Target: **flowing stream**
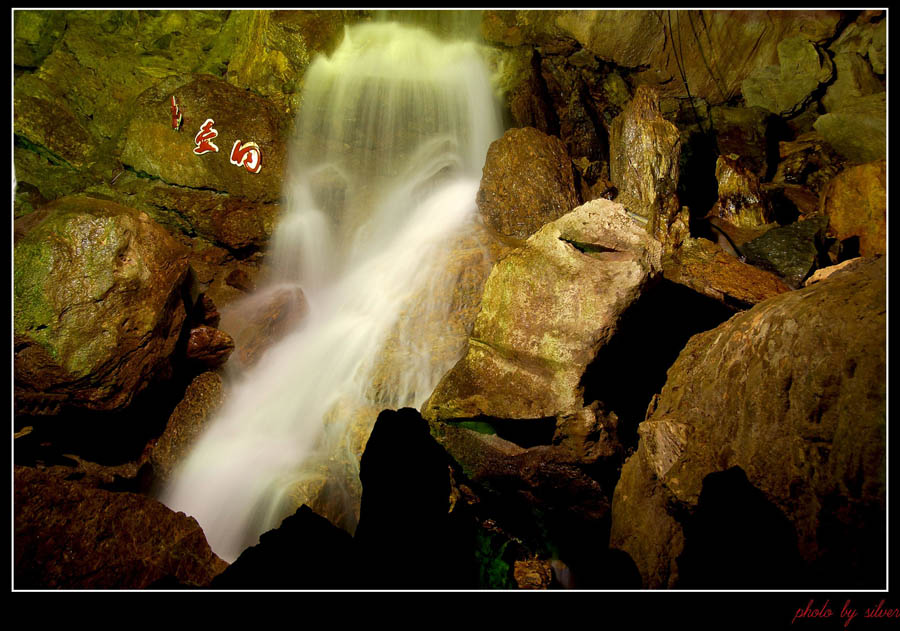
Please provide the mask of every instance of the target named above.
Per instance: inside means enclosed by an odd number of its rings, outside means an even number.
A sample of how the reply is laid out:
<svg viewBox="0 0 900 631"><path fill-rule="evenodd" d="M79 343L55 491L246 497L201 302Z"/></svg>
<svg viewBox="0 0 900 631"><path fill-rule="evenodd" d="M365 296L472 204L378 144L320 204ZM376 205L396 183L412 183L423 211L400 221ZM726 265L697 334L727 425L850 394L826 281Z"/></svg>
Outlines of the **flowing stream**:
<svg viewBox="0 0 900 631"><path fill-rule="evenodd" d="M308 68L285 191L286 207L270 246L271 276L254 295L232 308L233 315L285 288L301 288L310 308L301 322L248 369L227 373L226 400L159 497L167 506L196 517L216 554L230 562L304 502L350 532L355 529L359 503L358 460L379 409L421 406L465 347L442 348L441 335L453 319L455 275L446 271L453 265L455 246L476 234L475 200L487 147L502 131L488 72L474 42L444 41L420 28L377 21L350 27L332 57L320 57Z"/></svg>

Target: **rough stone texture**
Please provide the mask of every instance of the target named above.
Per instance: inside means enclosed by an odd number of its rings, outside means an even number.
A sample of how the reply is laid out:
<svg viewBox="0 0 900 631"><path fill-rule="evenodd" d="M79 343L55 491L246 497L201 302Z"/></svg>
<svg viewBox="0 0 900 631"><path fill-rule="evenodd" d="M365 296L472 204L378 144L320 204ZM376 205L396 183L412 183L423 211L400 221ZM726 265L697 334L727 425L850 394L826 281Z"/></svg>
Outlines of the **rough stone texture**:
<svg viewBox="0 0 900 631"><path fill-rule="evenodd" d="M886 22L883 11L863 11L854 23L848 25L836 40L829 45L829 49L838 54L845 53L854 53L866 58L876 73L884 75L886 71Z"/></svg>
<svg viewBox="0 0 900 631"><path fill-rule="evenodd" d="M825 217L815 216L786 226L773 228L763 235L744 244L742 250L747 262L775 272L784 279L787 284L794 288L799 287L808 275L816 269L820 256L819 250L822 246L828 221Z"/></svg>
<svg viewBox="0 0 900 631"><path fill-rule="evenodd" d="M162 81L142 93L136 102L133 115L125 131L121 159L125 165L170 184L211 190L245 198L257 202L273 202L279 199L286 154L286 128L288 119L269 101L210 75L189 75L186 80ZM243 167L232 164L230 160L233 144L239 140L243 143L256 142L261 154L261 171L252 174ZM194 153L195 137L207 119L213 119L218 136L211 141L219 150L199 155ZM172 95L176 98L184 117L181 131L172 130L170 109Z"/></svg>
<svg viewBox="0 0 900 631"><path fill-rule="evenodd" d="M29 148L44 153L47 159L71 168L81 168L90 164L98 141L69 106L56 86L34 74L22 75L15 84L14 95L14 133L29 144ZM17 176L26 176L25 172L17 172Z"/></svg>
<svg viewBox="0 0 900 631"><path fill-rule="evenodd" d="M603 84L597 85L596 79L601 74L597 60L585 50L567 57L549 56L540 59L540 73L545 86L544 91L549 96L558 124L558 135L564 142L569 155L575 159L583 158L593 162L606 159L607 147L606 131L599 122L606 108L607 95L603 89ZM588 85L593 85L594 89L590 90Z"/></svg>
<svg viewBox="0 0 900 631"><path fill-rule="evenodd" d="M699 11L593 10L485 11L482 32L486 39L510 46L536 45L546 49L572 39L599 58L626 67L643 69L635 77L638 84L656 85L664 95L686 98L690 94L715 105L731 101L740 94L741 82L754 72L777 63L777 46L785 38L801 35L816 43L823 43L834 36L841 14L837 11L769 11L723 10Z"/></svg>
<svg viewBox="0 0 900 631"><path fill-rule="evenodd" d="M221 51L215 51L227 61L227 71L224 76L229 83L272 99L283 111L293 113L299 105L303 74L317 53L331 53L342 38L346 20L351 17L349 11L305 10L232 11L219 43Z"/></svg>
<svg viewBox="0 0 900 631"><path fill-rule="evenodd" d="M835 273L841 271L848 271L866 263L867 259L857 257L852 259L847 260L841 263L822 268L813 273L804 283L806 287L819 282L828 278Z"/></svg>
<svg viewBox="0 0 900 631"><path fill-rule="evenodd" d="M85 487L78 483L57 480L33 468L16 466L15 471L15 503L14 587L21 589L142 589L164 580L192 586L205 586L228 565L212 552L196 520L181 513L175 513L154 499L131 493L117 493Z"/></svg>
<svg viewBox="0 0 900 631"><path fill-rule="evenodd" d="M662 241L668 241L668 231L681 209L676 193L678 187L681 140L677 127L663 118L660 112L658 94L655 89L642 85L636 92L632 101L613 122L610 132L610 176L619 193L616 200L630 211L647 219L649 231Z"/></svg>
<svg viewBox="0 0 900 631"><path fill-rule="evenodd" d="M830 233L834 234L841 241L854 236L859 237L859 255L864 256L872 256L886 253L887 246L886 242L887 182L886 160L879 161L848 168L831 180L825 188L820 199L821 211L828 216Z"/></svg>
<svg viewBox="0 0 900 631"><path fill-rule="evenodd" d="M775 184L787 185L786 191L792 186L799 186L818 196L826 184L844 168L845 161L836 154L820 133L812 131L800 135L792 141L779 141L779 162L773 180Z"/></svg>
<svg viewBox="0 0 900 631"><path fill-rule="evenodd" d="M717 245L706 239L686 239L678 250L663 259L663 275L666 279L686 286L702 294L715 299L730 307L745 308L777 295L792 290L779 277L772 273L742 262L734 257L727 254Z"/></svg>
<svg viewBox="0 0 900 631"><path fill-rule="evenodd" d="M796 546L804 562L811 568L806 586L821 584L830 588L883 587L885 543L886 353L886 260L882 257L852 271L839 272L816 285L767 300L712 330L693 337L670 370L667 383L641 425L639 451L626 462L614 499L611 545L630 554L640 570L645 587L661 587L678 583L676 560L686 513L696 508L709 474L739 466L751 484L788 519L796 534ZM772 574L770 585L782 578Z"/></svg>
<svg viewBox="0 0 900 631"><path fill-rule="evenodd" d="M254 202L244 198L210 191L193 190L175 186L155 185L140 196L140 203L144 204L156 215L172 215L186 224L182 228L187 232L196 234L212 243L223 246L233 251L249 248L261 249L267 244L274 231L276 220L281 211L278 203ZM202 156L194 156L199 160Z"/></svg>
<svg viewBox="0 0 900 631"><path fill-rule="evenodd" d="M818 89L820 84L828 82L834 74L834 64L825 52L803 35L783 39L777 44L779 66L768 66L755 72L742 82L742 93L747 105L751 107L758 106L784 117L792 116L800 112L809 101L813 92Z"/></svg>
<svg viewBox="0 0 900 631"><path fill-rule="evenodd" d="M51 203L28 221L33 226L16 242L14 270L15 288L15 373L17 409L30 409L30 413L55 413L60 403L95 410L114 410L126 406L134 395L156 378L165 377L186 315L183 292L188 278L187 254L162 228L140 212L108 201L75 196Z"/></svg>
<svg viewBox="0 0 900 631"><path fill-rule="evenodd" d="M504 235L527 238L545 224L572 210L578 203L571 161L562 142L533 128L508 130L502 137L491 144L486 159L480 187L476 198L479 210L487 225Z"/></svg>
<svg viewBox="0 0 900 631"><path fill-rule="evenodd" d="M583 205L540 230L494 266L485 288L466 356L444 377L422 409L426 419L442 419L483 415L504 418L534 419L576 412L584 406L579 379L597 351L613 335L619 315L636 299L659 267L660 245L628 216L621 205L602 199Z"/></svg>
<svg viewBox="0 0 900 631"><path fill-rule="evenodd" d="M737 155L719 155L716 164L716 178L718 182L718 200L709 214L740 227L757 227L773 222L774 216L770 202L760 185L758 177L745 168Z"/></svg>
<svg viewBox="0 0 900 631"><path fill-rule="evenodd" d="M532 559L534 560L516 560L514 564L514 576L517 586L521 589L548 589L552 583L553 575L550 560Z"/></svg>
<svg viewBox="0 0 900 631"><path fill-rule="evenodd" d="M37 11L26 11L18 10L13 15L14 22L13 59L15 65L22 67L38 67L40 63L50 52L54 43L64 32L66 23L65 14L60 11L43 10Z"/></svg>
<svg viewBox="0 0 900 631"><path fill-rule="evenodd" d="M198 362L210 369L218 368L226 362L234 349L234 342L230 335L219 329L206 325L200 325L190 330L185 356L188 360Z"/></svg>
<svg viewBox="0 0 900 631"><path fill-rule="evenodd" d="M172 412L164 431L150 451L150 458L155 484L163 484L168 480L172 472L187 454L194 440L201 432L224 399L224 394L222 378L216 372L206 371L194 378L186 390L184 396Z"/></svg>
<svg viewBox="0 0 900 631"><path fill-rule="evenodd" d="M837 105L835 110L820 117L814 122L814 127L837 152L854 163L864 163L883 159L886 155L887 126L886 113L886 91L866 96L846 98L843 102Z"/></svg>
<svg viewBox="0 0 900 631"><path fill-rule="evenodd" d="M875 74L870 64L859 53L838 53L834 58L836 79L827 89L825 94L822 98L822 104L826 112L839 110L844 103L853 98L869 95L885 91L885 86Z"/></svg>

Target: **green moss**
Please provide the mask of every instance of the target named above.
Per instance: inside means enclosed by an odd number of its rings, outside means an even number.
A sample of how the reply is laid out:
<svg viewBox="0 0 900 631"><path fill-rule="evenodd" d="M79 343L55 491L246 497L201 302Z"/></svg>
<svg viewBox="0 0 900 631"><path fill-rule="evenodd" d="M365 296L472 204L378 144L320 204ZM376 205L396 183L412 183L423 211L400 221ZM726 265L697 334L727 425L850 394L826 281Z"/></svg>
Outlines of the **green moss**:
<svg viewBox="0 0 900 631"><path fill-rule="evenodd" d="M491 531L480 529L476 532L475 541L475 554L478 571L478 583L480 588L495 589L514 589L516 586L513 574L513 564L504 557L510 541L502 538Z"/></svg>

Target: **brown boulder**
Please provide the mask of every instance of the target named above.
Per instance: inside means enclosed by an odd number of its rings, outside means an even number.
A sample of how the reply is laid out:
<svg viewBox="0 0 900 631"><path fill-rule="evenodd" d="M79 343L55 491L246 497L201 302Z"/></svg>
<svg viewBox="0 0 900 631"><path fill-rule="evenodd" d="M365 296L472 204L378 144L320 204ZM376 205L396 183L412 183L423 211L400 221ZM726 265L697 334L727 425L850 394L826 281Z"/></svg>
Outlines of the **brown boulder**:
<svg viewBox="0 0 900 631"><path fill-rule="evenodd" d="M234 342L230 335L219 329L206 325L200 325L190 330L185 357L189 360L198 362L210 369L218 368L226 362L234 349Z"/></svg>
<svg viewBox="0 0 900 631"><path fill-rule="evenodd" d="M534 419L578 412L584 404L580 380L588 363L595 357L599 348L613 335L619 316L641 293L659 268L660 245L629 217L621 205L602 199L587 203L542 228L495 265L487 281L466 355L445 375L421 410L424 418L443 419L485 415L500 418Z"/></svg>
<svg viewBox="0 0 900 631"><path fill-rule="evenodd" d="M821 211L829 217L829 231L842 241L851 237L859 237L859 255L870 256L885 254L887 233L886 218L887 207L886 192L887 185L886 159L846 169L830 181L823 191L820 200Z"/></svg>
<svg viewBox="0 0 900 631"><path fill-rule="evenodd" d="M157 379L165 378L170 372L172 355L186 317L184 297L189 269L186 253L163 228L138 211L107 201L82 197L59 199L26 220L33 225L15 244L15 385L17 409L34 413L56 413L59 404L97 410L117 410L129 404L135 394Z"/></svg>
<svg viewBox="0 0 900 631"><path fill-rule="evenodd" d="M770 272L745 263L727 254L721 247L706 239L685 239L678 249L663 259L663 276L668 280L688 287L697 292L715 299L732 308L743 309L777 295L792 290L779 277Z"/></svg>
<svg viewBox="0 0 900 631"><path fill-rule="evenodd" d="M664 119L660 111L658 93L653 87L640 86L630 104L613 121L610 132L610 175L612 182L618 189L616 200L631 212L645 219L649 231L663 241L667 241L670 228L682 210L676 195L679 177L679 160L681 148L680 134L676 126Z"/></svg>
<svg viewBox="0 0 900 631"><path fill-rule="evenodd" d="M167 481L179 463L187 456L188 450L224 399L222 379L216 372L208 371L196 376L188 387L183 397L171 414L163 434L158 439L150 452L150 462L152 466L154 479L161 484Z"/></svg>
<svg viewBox="0 0 900 631"><path fill-rule="evenodd" d="M480 188L477 195L477 204L486 224L503 235L526 238L545 224L572 210L578 203L571 161L562 142L533 128L521 128L507 131L504 136L491 144L486 159Z"/></svg>
<svg viewBox="0 0 900 631"><path fill-rule="evenodd" d="M154 499L132 493L115 493L53 478L33 468L16 466L15 470L14 569L14 587L21 589L143 589L162 581L194 586L205 586L228 566L209 547L202 530L193 518L172 511Z"/></svg>
<svg viewBox="0 0 900 631"><path fill-rule="evenodd" d="M126 129L121 159L124 164L170 184L225 193L255 202L272 202L279 199L286 156L286 129L288 120L270 101L209 75L191 75L188 82L179 85L171 80L160 82L142 93L135 103L133 115ZM254 161L242 165L232 164L233 150L238 140L245 147L250 143L257 143L259 158L259 172L252 172L250 168L257 166ZM173 96L184 118L180 130L173 129L171 109ZM209 142L216 149L198 155L194 150L202 151L210 145L196 142L205 124L208 128Z"/></svg>
<svg viewBox="0 0 900 631"><path fill-rule="evenodd" d="M667 383L649 407L646 420L641 424L639 450L626 463L614 496L611 546L629 552L639 569L646 587L678 586L687 568L695 571L700 558L738 582L754 561L740 552L750 546L766 554L773 550L756 547L772 533L783 554L768 557L777 565L756 576L760 588L782 585L838 588L883 587L885 543L886 321L886 260L882 257L800 290L774 297L691 339L669 371ZM773 532L756 531L717 552L709 547L705 558L697 552L703 545L699 512L708 516L726 504L710 503L717 488L739 490L760 509L748 519L765 518ZM717 574L695 575L692 582L728 588ZM802 569L790 565L793 554L802 562ZM780 575L780 562L793 574Z"/></svg>

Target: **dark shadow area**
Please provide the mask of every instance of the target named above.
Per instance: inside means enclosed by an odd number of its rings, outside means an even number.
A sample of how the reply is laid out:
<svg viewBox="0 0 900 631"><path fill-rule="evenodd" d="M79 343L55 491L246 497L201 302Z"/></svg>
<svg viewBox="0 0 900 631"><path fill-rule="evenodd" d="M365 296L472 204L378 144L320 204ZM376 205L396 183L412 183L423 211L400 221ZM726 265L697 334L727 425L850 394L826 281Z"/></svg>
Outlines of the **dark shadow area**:
<svg viewBox="0 0 900 631"><path fill-rule="evenodd" d="M450 484L450 458L430 434L427 422L413 409L405 408L398 411L386 410L379 414L360 462L360 478L362 485L360 516L354 539L361 570L359 579L366 587L389 589L430 589L475 587L475 571L472 534L468 522L449 512Z"/></svg>
<svg viewBox="0 0 900 631"><path fill-rule="evenodd" d="M787 589L807 587L803 582L802 562L797 547L797 536L793 526L784 514L750 483L741 467L733 467L725 471L709 474L705 478L695 513L684 521L685 547L678 560L680 589Z"/></svg>
<svg viewBox="0 0 900 631"><path fill-rule="evenodd" d="M810 567L808 584L811 589L863 589L878 590L887 588L887 524L885 508L876 504L864 504L837 493L825 496L819 515L819 526L816 533L819 557Z"/></svg>
<svg viewBox="0 0 900 631"><path fill-rule="evenodd" d="M137 395L126 409L116 412L96 412L71 408L53 416L17 415L14 423L16 430L30 426L32 431L14 442L14 464L32 466L40 461L46 464L67 464L62 454L74 454L90 462L111 466L138 460L149 441L159 437L165 428L171 413L184 396L185 390L196 373L185 368L179 371L171 381L154 385Z"/></svg>
<svg viewBox="0 0 900 631"><path fill-rule="evenodd" d="M605 409L616 413L619 419L619 439L627 450L637 445L637 425L644 420L648 404L665 383L668 370L692 335L714 328L736 313L719 302L673 282L664 279L650 289L621 316L618 331L608 344L601 349L586 370L581 382L584 389L585 405L595 400L603 402Z"/></svg>
<svg viewBox="0 0 900 631"><path fill-rule="evenodd" d="M716 179L716 164L719 153L715 137L698 131L689 134L681 149L677 194L682 206L688 206L692 218L705 216L718 200L718 183Z"/></svg>
<svg viewBox="0 0 900 631"><path fill-rule="evenodd" d="M782 226L791 224L798 220L800 216L799 210L795 204L785 196L783 190L775 189L767 192L771 204L775 222Z"/></svg>

